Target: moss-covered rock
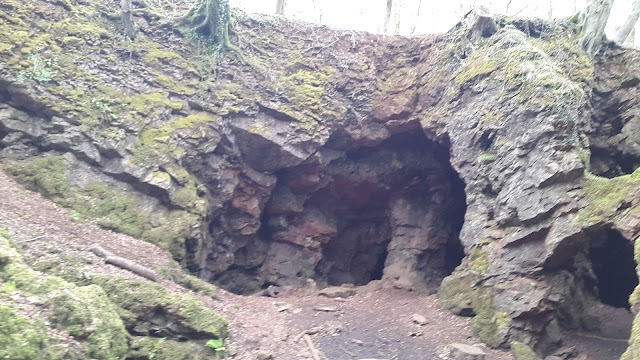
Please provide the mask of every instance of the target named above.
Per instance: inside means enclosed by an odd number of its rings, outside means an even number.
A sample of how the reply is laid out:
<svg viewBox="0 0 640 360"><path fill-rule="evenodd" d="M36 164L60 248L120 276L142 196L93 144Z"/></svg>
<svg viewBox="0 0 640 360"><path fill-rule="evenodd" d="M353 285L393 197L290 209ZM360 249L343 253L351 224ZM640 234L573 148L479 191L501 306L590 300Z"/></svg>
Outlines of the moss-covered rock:
<svg viewBox="0 0 640 360"><path fill-rule="evenodd" d="M61 358L60 354L56 349L51 346L52 341L49 336L46 328L40 319L32 320L15 312L11 307L4 305L0 297L0 358L4 359L21 360L27 360L40 359L45 360Z"/></svg>
<svg viewBox="0 0 640 360"><path fill-rule="evenodd" d="M70 185L65 175L67 167L63 158L59 156L45 156L34 159L24 166L15 166L8 169L10 174L20 183L30 190L41 193L50 198L61 205L65 204L70 194Z"/></svg>
<svg viewBox="0 0 640 360"><path fill-rule="evenodd" d="M631 199L638 194L640 194L640 168L631 174L621 176L610 179L596 176L591 174L586 174L584 180L584 189L588 202L586 206L579 211L579 220L586 225L591 225L599 223L609 218L614 215L621 204L628 199ZM635 206L630 210L632 214L640 214L640 206Z"/></svg>
<svg viewBox="0 0 640 360"><path fill-rule="evenodd" d="M473 311L473 302L475 295L475 290L470 279L467 277L457 277L453 276L444 281L438 291L438 299L440 304L445 308L457 314L461 314L468 313Z"/></svg>
<svg viewBox="0 0 640 360"><path fill-rule="evenodd" d="M513 354L516 360L541 360L533 350L528 346L524 344L517 342L512 342L510 346Z"/></svg>
<svg viewBox="0 0 640 360"><path fill-rule="evenodd" d="M206 211L206 200L198 195L197 181L180 167L169 167L172 174L176 174L184 184L171 193L176 205L186 209L169 211L163 222L154 221L155 215L142 205L140 199L132 192L125 191L121 188L98 182L92 182L79 186L70 184L66 174L72 170L64 157L54 155L30 159L10 166L7 172L28 189L42 193L60 205L73 209L82 217L95 220L98 225L104 228L123 233L154 243L171 253L174 259L181 261L185 256L185 239L191 236L194 226L199 224ZM162 172L171 181L172 175Z"/></svg>
<svg viewBox="0 0 640 360"><path fill-rule="evenodd" d="M511 322L511 318L504 312L497 309L494 304L491 295L488 291L478 291L474 300L474 310L476 315L472 320L472 329L479 339L489 346L494 347L499 347L504 345L507 337Z"/></svg>
<svg viewBox="0 0 640 360"><path fill-rule="evenodd" d="M472 280L467 277L459 276L455 273L450 278L444 281L438 292L438 300L441 305L454 313L468 315L474 314L475 315L471 322L473 331L483 342L492 347L499 347L504 345L508 335L511 319L506 313L497 309L494 305L490 290L473 285Z"/></svg>
<svg viewBox="0 0 640 360"><path fill-rule="evenodd" d="M194 342L181 342L165 338L149 337L135 337L132 342L130 351L127 355L128 358L138 359L161 360L209 360L215 358L215 351L205 345L205 340Z"/></svg>
<svg viewBox="0 0 640 360"><path fill-rule="evenodd" d="M226 336L226 322L212 311L204 306L201 301L192 295L186 294L177 296L158 284L139 280L126 279L95 276L91 281L104 289L112 303L117 305L119 314L127 328L135 328L135 332L143 334L151 330L155 333L161 333L168 337L176 336L185 336L198 339L222 338Z"/></svg>
<svg viewBox="0 0 640 360"><path fill-rule="evenodd" d="M51 311L50 320L53 325L66 331L78 340L86 343L86 356L96 359L121 359L127 351L127 333L120 317L100 286L90 285L64 290L55 291L49 294Z"/></svg>
<svg viewBox="0 0 640 360"><path fill-rule="evenodd" d="M2 236L0 240L0 280L15 284L16 290L22 294L43 296L50 299L45 306L49 314L49 322L55 327L75 337L83 346L82 352L84 356L96 359L121 359L128 349L127 334L121 320L101 288L95 285L91 286L79 287L59 277L50 275L31 269L6 237ZM49 359L48 341L47 332L41 321L28 321L17 316L12 327L8 327L7 342L23 341L24 351L42 353L41 356L21 357L16 352L15 356L3 357L10 359ZM23 328L24 336L20 337L12 334L18 328ZM6 309L0 309L1 317L11 312ZM0 337L1 342L4 337Z"/></svg>

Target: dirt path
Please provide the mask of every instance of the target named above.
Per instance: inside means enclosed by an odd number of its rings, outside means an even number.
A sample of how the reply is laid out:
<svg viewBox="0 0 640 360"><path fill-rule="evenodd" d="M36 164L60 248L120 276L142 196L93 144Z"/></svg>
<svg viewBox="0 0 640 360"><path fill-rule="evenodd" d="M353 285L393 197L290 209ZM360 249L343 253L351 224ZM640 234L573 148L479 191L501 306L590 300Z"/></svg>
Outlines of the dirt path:
<svg viewBox="0 0 640 360"><path fill-rule="evenodd" d="M322 359L339 360L362 359L444 359L447 352L446 346L451 343L481 344L470 332L469 318L456 317L438 308L434 295L368 286L356 289L356 295L343 299L330 299L308 291L285 292L276 298L256 296L239 296L219 289L219 300L202 297L203 301L229 321L228 345L234 358L250 360L270 355L279 360L311 359L311 355L305 342L297 336L306 330L312 330L311 339L320 352ZM115 253L151 268L158 269L169 266L169 261L162 250L148 243L102 229L86 221L74 221L67 210L61 208L37 194L25 190L0 171L0 227L8 227L13 239L22 246L24 252L30 258L44 258L53 256L67 259L75 257L89 259L87 266L91 272L131 277L136 275L106 264L89 253L92 244L98 244ZM619 342L606 341L614 349L587 359L600 360L616 359L624 349ZM513 359L509 352L487 349L480 345L487 353L487 359L496 360ZM179 295L189 291L169 281L163 281L164 285ZM591 342L569 337L580 350ZM414 314L424 317L428 323L420 325L411 320Z"/></svg>

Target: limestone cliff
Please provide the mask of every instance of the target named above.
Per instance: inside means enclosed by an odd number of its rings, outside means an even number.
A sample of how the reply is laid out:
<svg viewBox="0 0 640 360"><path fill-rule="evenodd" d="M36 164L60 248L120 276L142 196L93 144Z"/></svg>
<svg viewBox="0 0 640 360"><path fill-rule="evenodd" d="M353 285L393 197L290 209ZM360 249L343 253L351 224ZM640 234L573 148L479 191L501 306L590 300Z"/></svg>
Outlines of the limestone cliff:
<svg viewBox="0 0 640 360"><path fill-rule="evenodd" d="M632 262L631 245L640 235L640 155L637 52L609 47L593 62L578 48L571 24L487 17L473 12L446 35L406 38L334 30L277 18L235 15L239 45L246 59L245 65L221 54L207 41L142 10L135 19L141 32L133 43L124 38L118 21L111 21L110 10L84 2L42 0L34 2L5 1L0 7L0 155L8 172L23 183L107 227L156 243L198 276L244 294L272 284L303 285L309 279L328 284L363 284L376 279L397 287L411 289L438 288L442 304L460 314L475 315L474 326L483 340L493 346L506 346L517 340L543 354L558 344L560 327L583 327L590 322L581 312L591 301L603 301L603 293L623 294L638 283L633 272L618 289L597 288L603 281L600 268L616 263L596 255L616 248ZM634 358L640 342L632 341L628 359ZM640 302L634 294L631 308Z"/></svg>

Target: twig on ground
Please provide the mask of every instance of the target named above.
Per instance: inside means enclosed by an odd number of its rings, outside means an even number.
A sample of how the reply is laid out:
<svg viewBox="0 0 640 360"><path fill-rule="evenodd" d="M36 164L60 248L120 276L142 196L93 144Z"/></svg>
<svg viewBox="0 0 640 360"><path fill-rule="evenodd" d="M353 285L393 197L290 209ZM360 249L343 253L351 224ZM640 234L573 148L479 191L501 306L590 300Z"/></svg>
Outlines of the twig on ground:
<svg viewBox="0 0 640 360"><path fill-rule="evenodd" d="M42 238L46 236L47 235L42 235L32 238L20 241L17 241L17 243L25 243L35 241Z"/></svg>
<svg viewBox="0 0 640 360"><path fill-rule="evenodd" d="M303 331L294 337L294 342L298 342L304 335L313 335L318 333L323 329L320 327L312 327L314 328L307 329Z"/></svg>
<svg viewBox="0 0 640 360"><path fill-rule="evenodd" d="M311 353L313 360L321 360L317 349L315 347L309 335L308 334L304 334L303 337Z"/></svg>

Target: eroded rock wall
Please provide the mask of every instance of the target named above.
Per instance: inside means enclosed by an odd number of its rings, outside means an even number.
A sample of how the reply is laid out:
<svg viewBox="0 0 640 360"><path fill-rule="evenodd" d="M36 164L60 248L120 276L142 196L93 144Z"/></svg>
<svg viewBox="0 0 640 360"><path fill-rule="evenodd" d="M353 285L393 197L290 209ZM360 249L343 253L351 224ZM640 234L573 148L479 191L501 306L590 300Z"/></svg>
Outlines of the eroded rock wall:
<svg viewBox="0 0 640 360"><path fill-rule="evenodd" d="M119 25L90 3L66 5L45 1L25 4L11 1L0 6L0 154L12 173L30 186L89 216L103 215L98 209L78 204L102 204L94 199L134 197L131 218L108 220L126 231L162 245L189 269L238 292L250 292L270 284L304 284L308 278L331 284L367 282L377 278L403 288L435 287L465 255L462 263L440 288L441 303L459 314L474 315L474 328L488 345L501 346L517 340L543 353L558 343L560 327L583 326L582 310L598 298L589 250L600 232L613 229L629 242L638 238L638 179L632 94L638 87L637 73L617 83L616 71L604 71L617 56L638 56L631 51L605 52L595 73L591 62L577 47L571 25L500 19L472 13L447 35L407 39L343 31L267 17L235 16L243 35L237 40L248 62L215 53L209 43L165 24L144 11L135 18L141 32L134 43L121 40ZM625 155L618 167L589 156L600 150ZM620 116L609 131L602 113L614 108ZM588 166L610 176L628 175L605 179L587 173ZM42 172L42 167L57 176L52 184Z"/></svg>

